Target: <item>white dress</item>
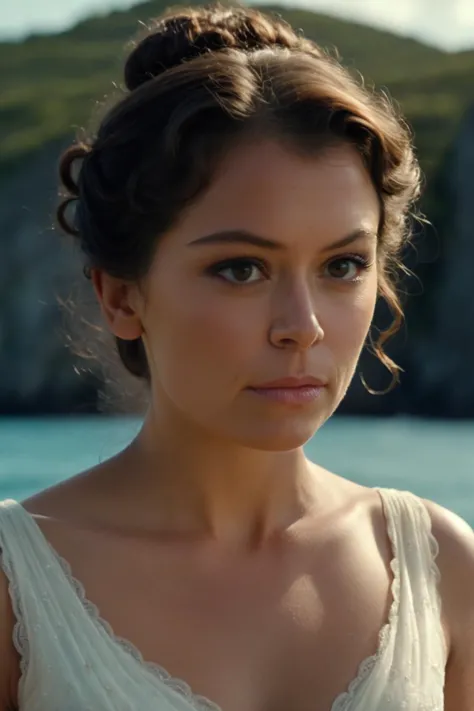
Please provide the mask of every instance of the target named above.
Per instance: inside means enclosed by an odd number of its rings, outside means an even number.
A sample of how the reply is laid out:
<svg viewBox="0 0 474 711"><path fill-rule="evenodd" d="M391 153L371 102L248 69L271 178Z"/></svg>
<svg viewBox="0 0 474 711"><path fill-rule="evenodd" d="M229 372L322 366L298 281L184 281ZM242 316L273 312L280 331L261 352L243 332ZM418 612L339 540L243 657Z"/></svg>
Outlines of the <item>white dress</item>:
<svg viewBox="0 0 474 711"><path fill-rule="evenodd" d="M21 677L19 689L19 711L222 711L215 703L193 693L184 681L172 678L162 667L145 661L133 645L116 637L95 606L88 601L80 583L72 577L70 567L50 546L32 516L18 502L7 500L0 503L0 561L9 581L15 616L14 644L21 656ZM441 605L438 588L439 572L435 562L439 547L432 534L430 517L422 501L413 494L389 489L378 489L383 502L393 557L391 564L393 573L392 602L388 620L381 631L377 652L362 662L357 675L348 688L337 697L328 711L443 711L444 679L447 651L441 621Z"/></svg>

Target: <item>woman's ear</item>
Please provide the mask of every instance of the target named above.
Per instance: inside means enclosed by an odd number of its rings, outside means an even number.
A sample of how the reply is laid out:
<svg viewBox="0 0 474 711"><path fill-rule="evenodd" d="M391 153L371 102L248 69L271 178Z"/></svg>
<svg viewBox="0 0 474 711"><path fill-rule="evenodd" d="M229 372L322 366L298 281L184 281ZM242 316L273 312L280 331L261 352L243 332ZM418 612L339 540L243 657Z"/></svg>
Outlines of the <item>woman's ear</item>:
<svg viewBox="0 0 474 711"><path fill-rule="evenodd" d="M115 336L125 340L135 340L142 335L143 329L140 314L140 302L138 289L136 285L113 277L98 269L91 269L91 280L104 317L110 330Z"/></svg>

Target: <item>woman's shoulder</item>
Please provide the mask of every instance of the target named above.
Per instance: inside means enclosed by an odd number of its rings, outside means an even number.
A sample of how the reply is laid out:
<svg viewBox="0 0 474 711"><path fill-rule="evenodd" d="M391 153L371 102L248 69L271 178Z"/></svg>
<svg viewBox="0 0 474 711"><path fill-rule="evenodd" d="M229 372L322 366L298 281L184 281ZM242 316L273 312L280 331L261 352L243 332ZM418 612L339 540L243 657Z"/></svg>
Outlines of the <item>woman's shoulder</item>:
<svg viewBox="0 0 474 711"><path fill-rule="evenodd" d="M451 609L454 624L458 623L464 631L470 617L473 623L473 637L472 642L474 650L474 530L461 516L433 501L428 499L421 499L427 510L431 520L431 530L439 548L437 563L441 573L441 579L440 584L444 593L443 598L444 606L448 614Z"/></svg>
<svg viewBox="0 0 474 711"><path fill-rule="evenodd" d="M467 521L451 510L429 499L422 498L421 500L425 506L430 516L432 526L432 530L435 537L444 547L452 547L450 549L453 554L457 552L462 555L466 555L472 559L472 563L474 566L474 531Z"/></svg>
<svg viewBox="0 0 474 711"><path fill-rule="evenodd" d="M32 518L39 529L53 545L56 537L61 538L65 532L79 528L86 528L91 521L96 521L107 509L103 502L105 489L111 489L109 471L112 460L106 460L99 464L78 473L47 488L41 490L21 501L21 508Z"/></svg>
<svg viewBox="0 0 474 711"><path fill-rule="evenodd" d="M474 530L464 519L452 511L428 499L422 499L431 519L431 530L439 550L436 561L440 574L439 589L443 613L448 625L450 640L450 649L446 675L446 693L449 700L449 708L471 708L474 691Z"/></svg>
<svg viewBox="0 0 474 711"><path fill-rule="evenodd" d="M440 574L438 583L442 609L442 614L448 638L449 660L447 671L447 687L455 700L449 708L467 708L464 697L469 695L471 705L474 692L474 530L468 522L451 510L431 500L419 496L410 491L379 487L370 488L354 486L349 489L352 496L357 497L369 508L373 516L380 517L381 512L376 497L383 499L404 499L408 502L418 500L424 507L428 515L426 519L429 530L434 540L435 562Z"/></svg>

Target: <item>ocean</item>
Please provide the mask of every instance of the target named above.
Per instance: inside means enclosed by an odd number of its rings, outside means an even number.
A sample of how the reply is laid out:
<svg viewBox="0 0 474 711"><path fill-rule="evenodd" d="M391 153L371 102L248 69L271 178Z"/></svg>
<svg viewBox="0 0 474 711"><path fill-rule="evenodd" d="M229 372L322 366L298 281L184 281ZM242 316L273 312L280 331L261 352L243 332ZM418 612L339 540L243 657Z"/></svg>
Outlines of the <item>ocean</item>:
<svg viewBox="0 0 474 711"><path fill-rule="evenodd" d="M307 456L332 471L364 485L390 487L409 490L455 511L474 527L474 421L428 421L406 418L353 418L336 416L329 420L306 446ZM61 481L111 456L127 445L139 430L141 423L139 418L119 416L87 416L52 418L0 418L0 499L11 498L21 500L44 488Z"/></svg>

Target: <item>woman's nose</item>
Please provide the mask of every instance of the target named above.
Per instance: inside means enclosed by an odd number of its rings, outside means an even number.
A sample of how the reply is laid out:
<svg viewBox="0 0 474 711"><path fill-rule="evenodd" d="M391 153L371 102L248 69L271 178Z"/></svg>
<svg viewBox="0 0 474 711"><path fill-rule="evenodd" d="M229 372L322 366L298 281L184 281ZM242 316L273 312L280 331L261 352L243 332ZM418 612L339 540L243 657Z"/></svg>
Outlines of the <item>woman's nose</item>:
<svg viewBox="0 0 474 711"><path fill-rule="evenodd" d="M293 288L290 293L286 293L282 298L278 314L274 314L274 318L270 328L269 339L272 345L279 348L292 348L298 350L306 350L324 338L324 333L315 310L314 301L314 296L307 287L298 286Z"/></svg>

